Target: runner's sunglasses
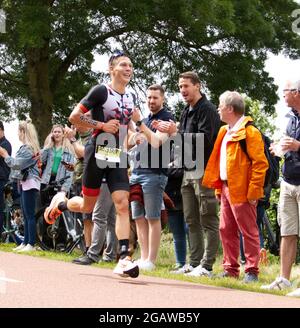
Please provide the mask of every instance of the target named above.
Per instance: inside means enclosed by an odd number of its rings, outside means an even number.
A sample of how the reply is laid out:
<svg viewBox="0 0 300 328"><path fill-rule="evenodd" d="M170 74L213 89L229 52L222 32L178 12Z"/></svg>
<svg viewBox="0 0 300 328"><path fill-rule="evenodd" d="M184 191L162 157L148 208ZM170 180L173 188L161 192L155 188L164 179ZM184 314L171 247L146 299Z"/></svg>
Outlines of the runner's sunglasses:
<svg viewBox="0 0 300 328"><path fill-rule="evenodd" d="M109 59L109 64L113 64L112 63L115 59L119 57L126 56L125 52L121 50L118 50L114 51L114 52Z"/></svg>

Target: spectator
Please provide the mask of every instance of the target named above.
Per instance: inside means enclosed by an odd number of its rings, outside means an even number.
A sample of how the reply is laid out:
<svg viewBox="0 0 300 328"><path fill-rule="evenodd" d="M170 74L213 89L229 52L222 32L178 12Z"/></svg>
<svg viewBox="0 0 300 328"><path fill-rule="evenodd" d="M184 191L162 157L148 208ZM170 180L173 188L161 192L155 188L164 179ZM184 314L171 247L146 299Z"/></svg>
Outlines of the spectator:
<svg viewBox="0 0 300 328"><path fill-rule="evenodd" d="M204 174L203 184L207 187L216 189L216 198L221 201L220 220L220 235L223 247L223 265L224 271L221 276L238 278L239 274L239 232L241 231L243 235L246 261L244 282L248 283L258 280L259 247L259 240L258 227L256 223L256 206L259 199L263 197L263 190L265 174L268 167L268 163L264 153L264 145L261 134L258 129L251 124L247 126L247 123L252 121L251 117L244 117L245 107L244 100L240 94L236 92L227 91L220 96L219 112L221 120L229 125L221 127L211 155ZM243 150L239 141L242 139L246 139L248 157Z"/></svg>
<svg viewBox="0 0 300 328"><path fill-rule="evenodd" d="M290 81L287 82L283 91L286 104L291 109L288 115L289 119L286 131L286 135L280 142L281 152L284 153L284 163L282 168L283 180L280 185L280 193L278 211L278 222L280 226L281 241L280 248L280 276L275 279L271 284L261 286L262 289L275 290L280 290L292 287L290 277L293 264L296 258L297 250L297 244L300 233L299 231L300 217L299 211L300 201L300 111L300 80L294 83ZM291 296L300 297L300 287L286 295ZM270 150L276 154L278 145L272 144Z"/></svg>
<svg viewBox="0 0 300 328"><path fill-rule="evenodd" d="M40 173L38 163L40 154L39 153L40 149L37 134L34 126L31 122L31 119L26 121L20 121L18 131L19 139L22 145L17 152L15 158L11 157L5 148L0 147L0 154L4 159L5 163L12 169L10 178L19 182L20 186L21 204L24 220L24 241L18 247L14 248L15 251L26 252L34 250L36 234L35 207L37 195L40 188Z"/></svg>
<svg viewBox="0 0 300 328"><path fill-rule="evenodd" d="M50 133L45 140L41 158L43 166L44 167L41 182L41 191L50 183L54 181L63 181L62 185L61 190L64 194L68 193L70 190L73 178L73 172L69 172L69 168L63 163L74 164L75 160L74 151L69 139L64 136L64 130L63 126L59 125L54 125L52 128ZM42 191L42 203L43 205L47 203L48 199L44 199L47 195L44 196Z"/></svg>
<svg viewBox="0 0 300 328"><path fill-rule="evenodd" d="M3 231L4 217L4 210L5 206L4 199L4 188L9 179L10 169L5 162L3 157L0 157L0 236ZM12 150L12 148L10 142L6 139L4 131L4 126L2 121L0 121L0 147L4 148L7 152L10 157Z"/></svg>
<svg viewBox="0 0 300 328"><path fill-rule="evenodd" d="M190 276L212 276L212 268L215 261L219 243L218 221L217 210L217 203L212 190L201 185L202 178L196 174L196 168L193 169L184 167L184 174L181 189L183 204L184 216L188 226L190 253L190 264L185 265L180 272L184 273ZM181 115L178 131L175 122L155 122L156 128L162 132L167 132L172 135L177 132L183 136L186 134L192 134L192 144L184 143L184 155L191 154L195 162L197 152L199 152L194 141L197 135L204 134L204 154L201 154L205 167L212 150L220 125L220 120L215 107L201 90L201 84L198 75L194 72L186 72L179 75L179 86L180 92L187 104Z"/></svg>
<svg viewBox="0 0 300 328"><path fill-rule="evenodd" d="M136 159L130 179L131 186L138 185L142 186L143 200L143 204L137 200L131 201L132 218L135 220L139 244L141 248L141 257L138 261L139 269L150 271L155 268L155 263L159 249L161 233L161 212L163 201L163 193L167 183L167 168L163 168L162 161L162 150L161 145L168 137L168 133L162 133L151 127L152 120L157 120L168 121L173 118L172 114L164 107L164 90L161 85L154 84L149 87L147 91L147 103L150 113L147 119L141 121L141 117L139 112L135 112L132 117L137 126L138 132L132 134L129 140L129 144L137 144ZM152 162L153 157L152 154L157 154L158 162L158 166L154 166ZM142 162L144 158L147 159L147 163Z"/></svg>

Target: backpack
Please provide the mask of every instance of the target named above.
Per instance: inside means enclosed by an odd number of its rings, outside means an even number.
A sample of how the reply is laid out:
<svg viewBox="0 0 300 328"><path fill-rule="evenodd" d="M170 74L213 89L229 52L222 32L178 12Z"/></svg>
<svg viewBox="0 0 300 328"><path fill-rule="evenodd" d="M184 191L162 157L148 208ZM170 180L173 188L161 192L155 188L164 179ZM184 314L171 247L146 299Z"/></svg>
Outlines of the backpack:
<svg viewBox="0 0 300 328"><path fill-rule="evenodd" d="M261 133L262 139L264 143L264 152L269 165L269 167L266 173L264 185L264 190L269 189L278 181L279 177L280 168L279 165L280 158L276 156L273 156L270 151L269 148L272 142L268 137L264 134L251 122L250 122L246 124L246 128L248 125L252 125ZM247 156L249 158L247 151L246 139L241 139L243 140L239 140L240 145L243 151Z"/></svg>

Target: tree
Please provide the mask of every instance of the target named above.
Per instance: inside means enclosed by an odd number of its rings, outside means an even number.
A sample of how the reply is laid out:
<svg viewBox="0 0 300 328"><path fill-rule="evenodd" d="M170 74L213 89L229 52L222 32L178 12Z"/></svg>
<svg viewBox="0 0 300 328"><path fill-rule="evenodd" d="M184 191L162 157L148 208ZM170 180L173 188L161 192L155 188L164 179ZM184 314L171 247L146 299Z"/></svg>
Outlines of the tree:
<svg viewBox="0 0 300 328"><path fill-rule="evenodd" d="M272 140L274 136L274 133L278 130L274 124L277 114L275 113L270 114L266 116L263 110L263 108L259 102L260 101L250 99L250 98L245 97L246 111L246 115L250 115L253 118L255 126Z"/></svg>
<svg viewBox="0 0 300 328"><path fill-rule="evenodd" d="M50 128L50 122L64 121L72 108L94 83L108 77L104 74L97 75L90 70L94 54L109 54L116 46L122 46L131 55L135 68L135 77L132 85L144 90L152 81L159 81L165 85L170 94L177 91L177 81L179 72L187 70L198 71L205 87L209 90L213 100L217 100L218 95L227 89L234 89L246 93L252 98L261 101L265 112L273 113L277 98L273 79L263 70L268 51L275 54L282 52L293 58L298 58L300 54L300 36L292 32L290 15L297 5L294 1L288 0L146 0L84 0L1 0L0 6L5 12L7 33L0 34L0 114L3 119L10 119L14 114L19 118L29 112L43 140Z"/></svg>

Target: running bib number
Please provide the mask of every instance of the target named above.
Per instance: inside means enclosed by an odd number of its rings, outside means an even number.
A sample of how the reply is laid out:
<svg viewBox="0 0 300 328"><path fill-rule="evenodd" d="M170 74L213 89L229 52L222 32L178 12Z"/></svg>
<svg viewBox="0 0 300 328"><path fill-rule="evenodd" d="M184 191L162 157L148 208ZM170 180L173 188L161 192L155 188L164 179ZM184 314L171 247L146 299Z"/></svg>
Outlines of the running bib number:
<svg viewBox="0 0 300 328"><path fill-rule="evenodd" d="M113 148L105 146L98 145L96 148L95 157L100 160L108 161L109 162L120 163L121 149L117 148Z"/></svg>

